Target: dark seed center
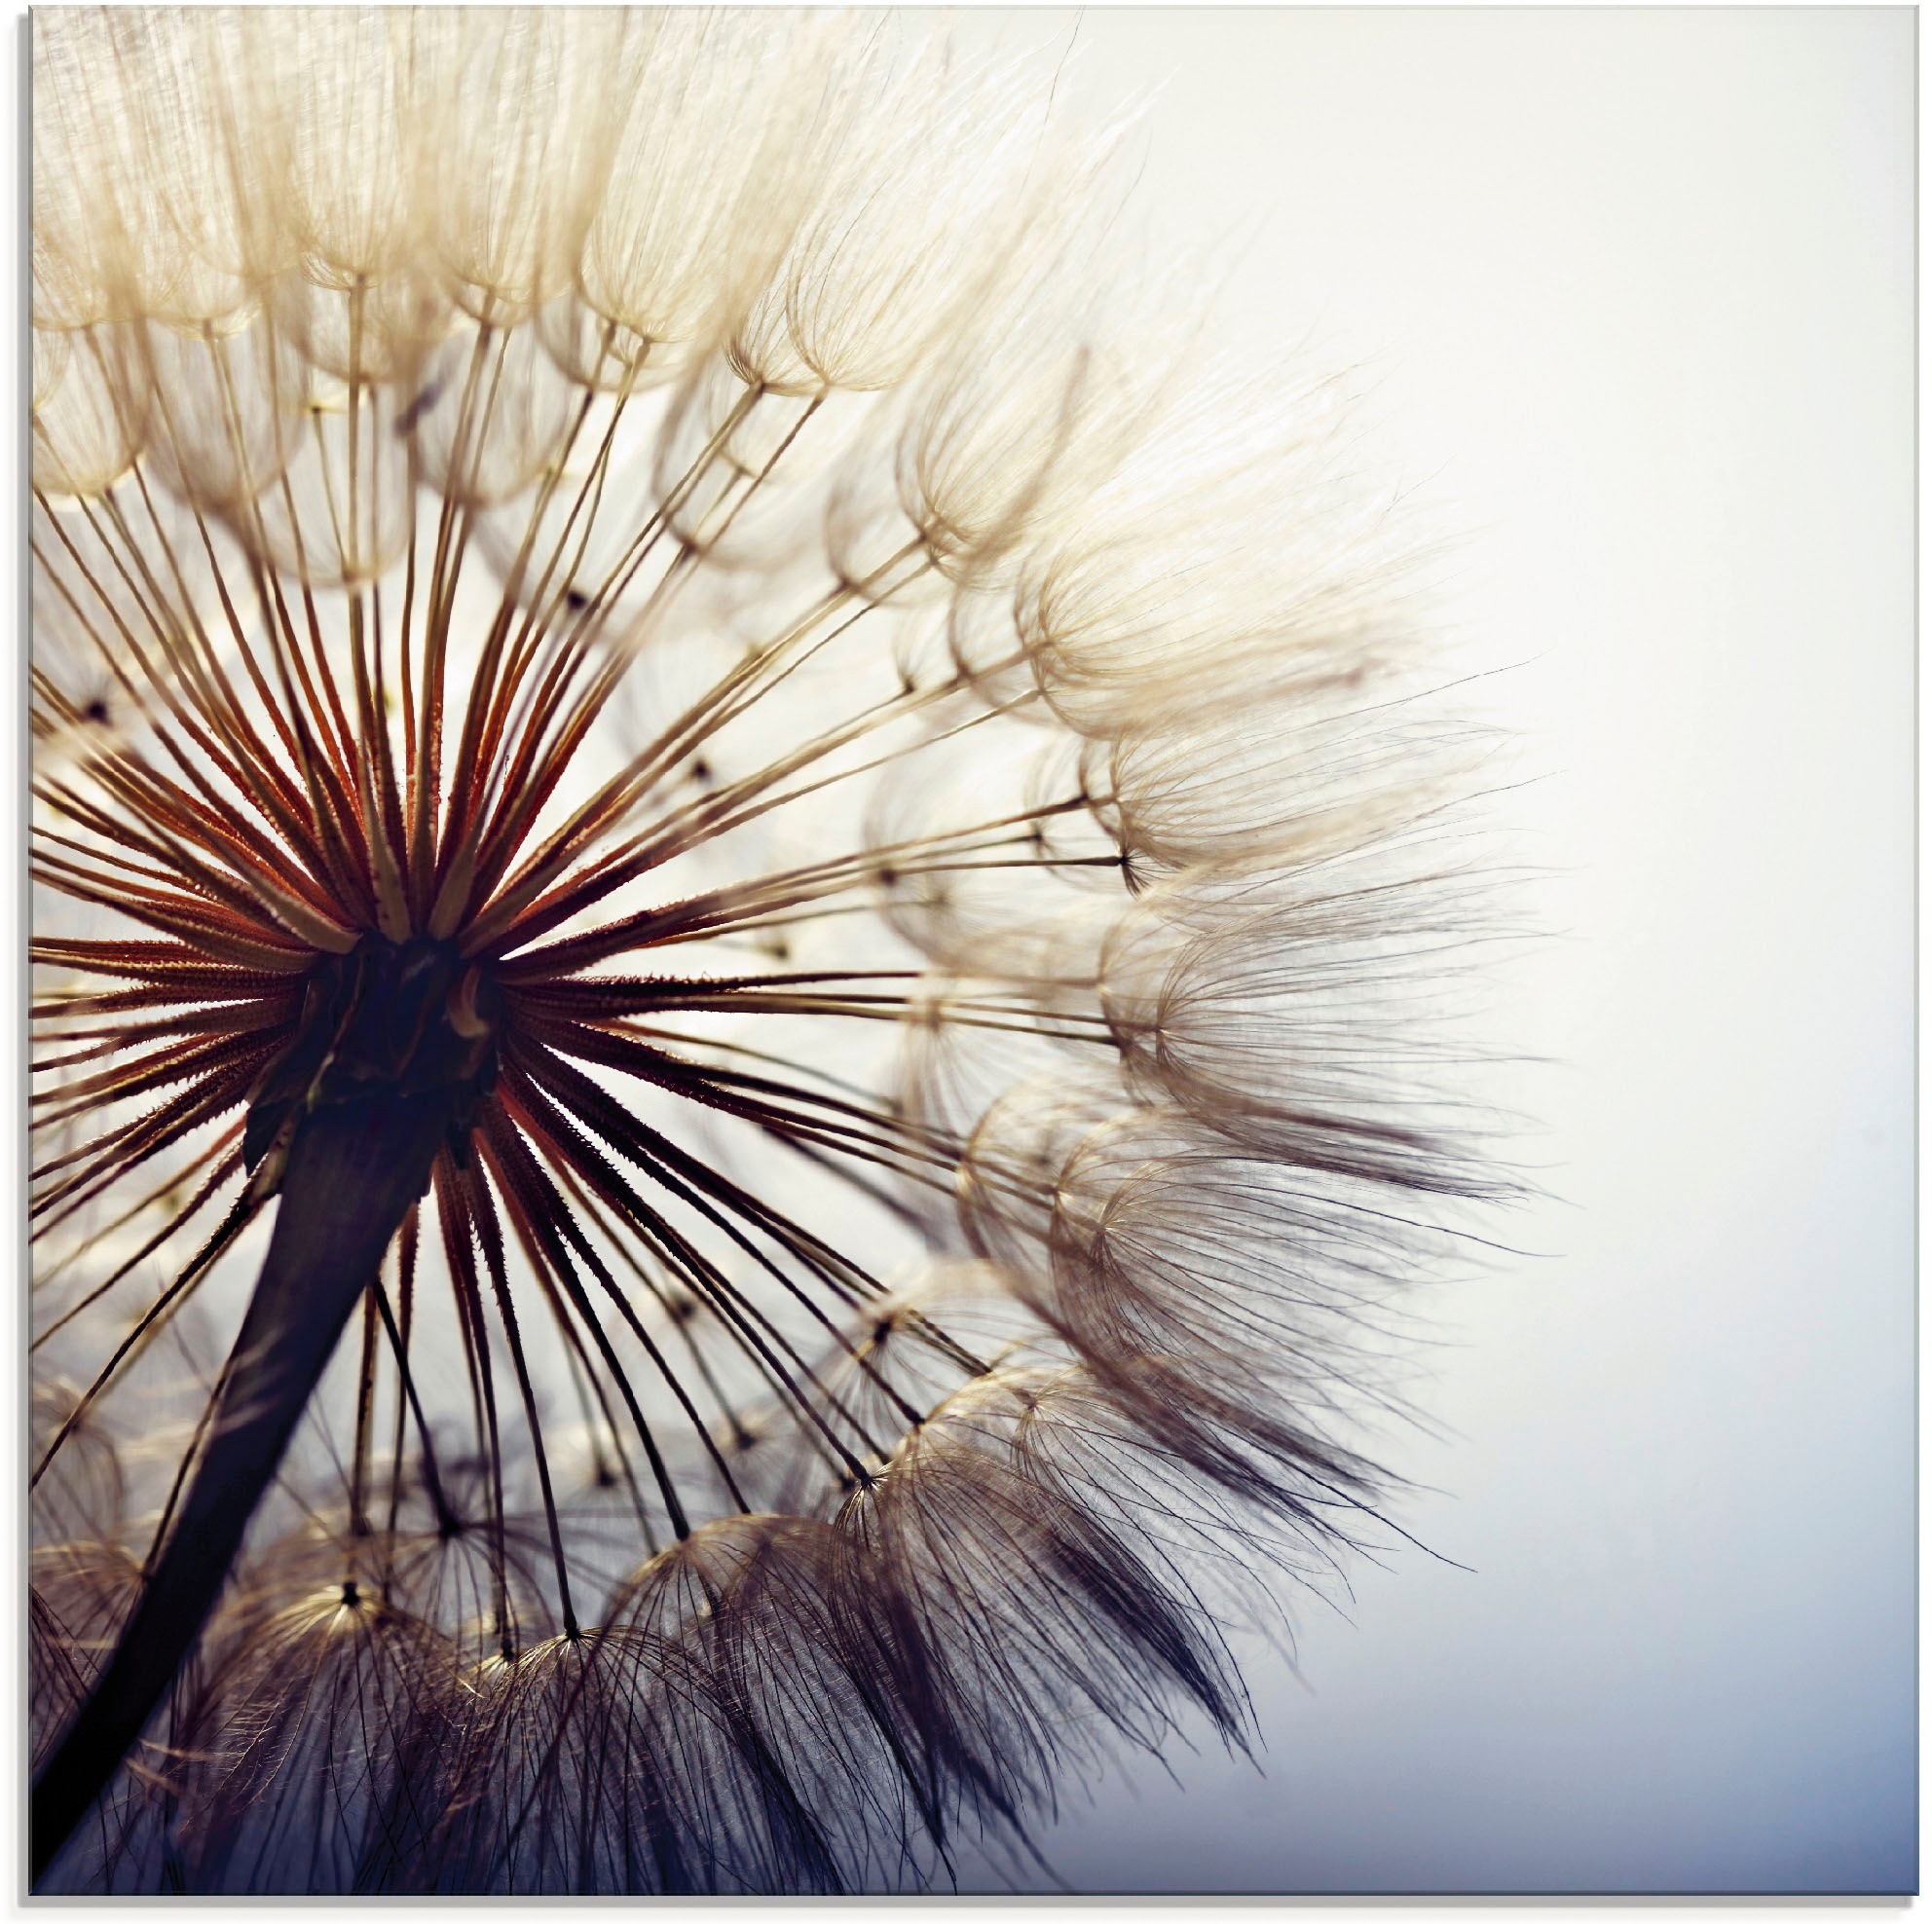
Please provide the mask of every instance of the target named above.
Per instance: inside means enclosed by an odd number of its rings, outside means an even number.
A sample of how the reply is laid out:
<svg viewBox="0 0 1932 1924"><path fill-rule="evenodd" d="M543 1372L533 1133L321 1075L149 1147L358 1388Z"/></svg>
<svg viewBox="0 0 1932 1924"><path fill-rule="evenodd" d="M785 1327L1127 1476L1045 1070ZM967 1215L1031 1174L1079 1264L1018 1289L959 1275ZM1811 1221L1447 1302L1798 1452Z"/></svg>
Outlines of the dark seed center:
<svg viewBox="0 0 1932 1924"><path fill-rule="evenodd" d="M310 975L295 1036L264 1073L251 1101L243 1143L244 1161L252 1170L289 1123L323 1107L447 1092L452 1100L451 1142L461 1161L477 1105L494 1085L503 1000L488 970L464 962L455 944L419 936L399 944L370 933L349 954L322 956Z"/></svg>

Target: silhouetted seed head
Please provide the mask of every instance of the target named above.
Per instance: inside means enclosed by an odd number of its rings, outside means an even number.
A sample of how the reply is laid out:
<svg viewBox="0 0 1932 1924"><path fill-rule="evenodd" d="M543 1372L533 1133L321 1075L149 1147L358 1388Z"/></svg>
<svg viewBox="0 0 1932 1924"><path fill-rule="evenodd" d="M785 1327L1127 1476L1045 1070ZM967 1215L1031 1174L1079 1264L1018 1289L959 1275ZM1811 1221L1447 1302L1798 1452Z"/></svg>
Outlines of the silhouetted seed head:
<svg viewBox="0 0 1932 1924"><path fill-rule="evenodd" d="M1442 1258L1429 1207L1486 1188L1441 1025L1443 982L1483 911L1453 813L1482 744L1423 716L1412 606L1381 508L1340 476L1330 388L1207 361L1186 290L1136 287L1116 257L1119 130L1062 126L1051 62L969 58L896 22L806 15L307 9L39 13L34 23L35 1426L32 1701L38 1760L76 1715L231 1425L236 1335L300 1148L377 1102L427 1104L422 1166L189 1661L48 1885L68 1890L547 1892L874 1888L944 1875L961 1832L1012 1836L1109 1742L1160 1746L1190 1708L1239 1743L1247 1714L1220 1628L1244 1581L1322 1574L1372 1516L1381 1479L1351 1437L1387 1403L1396 1292Z"/></svg>

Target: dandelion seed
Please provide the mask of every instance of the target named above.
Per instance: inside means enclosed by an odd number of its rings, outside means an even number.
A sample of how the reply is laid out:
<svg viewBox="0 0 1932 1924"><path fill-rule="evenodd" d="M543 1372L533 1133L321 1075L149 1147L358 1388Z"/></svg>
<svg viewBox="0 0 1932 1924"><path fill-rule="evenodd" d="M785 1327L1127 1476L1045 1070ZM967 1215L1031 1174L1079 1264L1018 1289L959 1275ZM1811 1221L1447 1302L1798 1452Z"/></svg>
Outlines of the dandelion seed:
<svg viewBox="0 0 1932 1924"><path fill-rule="evenodd" d="M962 1833L1022 1837L1063 1775L1114 1741L1158 1747L1190 1706L1238 1743L1247 1716L1223 1633L1226 1596L1265 1570L1317 1576L1369 1521L1383 1482L1347 1428L1373 1394L1395 1294L1432 1256L1423 1202L1485 1190L1430 999L1479 908L1441 814L1474 751L1408 711L1411 622L1384 532L1325 471L1324 396L1196 372L1193 324L1125 324L1106 266L1116 136L1067 132L1030 71L818 16L319 10L48 13L35 17L34 428L34 1880L65 1890L581 1892L875 1888L942 1875Z"/></svg>

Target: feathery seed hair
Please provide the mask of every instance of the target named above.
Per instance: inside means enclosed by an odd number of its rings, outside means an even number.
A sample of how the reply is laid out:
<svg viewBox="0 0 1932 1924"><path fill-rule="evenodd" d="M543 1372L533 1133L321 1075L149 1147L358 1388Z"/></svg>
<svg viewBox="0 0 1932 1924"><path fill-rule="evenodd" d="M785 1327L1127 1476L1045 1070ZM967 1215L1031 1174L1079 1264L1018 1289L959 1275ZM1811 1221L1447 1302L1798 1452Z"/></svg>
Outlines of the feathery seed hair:
<svg viewBox="0 0 1932 1924"><path fill-rule="evenodd" d="M877 1889L944 1877L961 1832L1022 1840L1063 1774L1119 1742L1158 1747L1189 1707L1240 1743L1248 1717L1224 1632L1284 1572L1314 1580L1372 1523L1384 1480L1351 1438L1385 1400L1401 1289L1440 1265L1446 1200L1490 1190L1438 1020L1445 976L1483 910L1454 812L1482 744L1428 719L1402 557L1348 465L1332 389L1208 360L1187 297L1120 266L1118 130L1069 130L1036 62L966 56L902 22L799 13L41 9L33 66L33 1875L40 1891L534 1893Z"/></svg>

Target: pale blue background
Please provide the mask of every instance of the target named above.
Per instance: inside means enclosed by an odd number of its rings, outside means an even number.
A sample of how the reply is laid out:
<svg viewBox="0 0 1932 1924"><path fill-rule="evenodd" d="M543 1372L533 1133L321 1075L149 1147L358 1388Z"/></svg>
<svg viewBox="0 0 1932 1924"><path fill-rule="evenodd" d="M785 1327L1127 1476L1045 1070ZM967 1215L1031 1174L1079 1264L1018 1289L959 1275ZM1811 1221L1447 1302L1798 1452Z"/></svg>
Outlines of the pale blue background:
<svg viewBox="0 0 1932 1924"><path fill-rule="evenodd" d="M1352 1617L1303 1610L1300 1687L1265 1650L1251 1661L1267 1775L1208 1749L1101 1782L1044 1841L1078 1889L1898 1891L1915 1883L1913 1313L1913 17L1904 10L1089 12L1074 39L1095 97L1159 81L1143 194L1158 235L1255 220L1225 306L1253 342L1301 337L1367 368L1378 413L1469 537L1453 570L1457 616L1490 660L1531 661L1494 696L1548 778L1518 799L1539 859L1561 870L1542 905L1553 941L1511 990L1515 1036L1554 1063L1519 1083L1546 1128L1527 1151L1563 1201L1526 1213L1510 1234L1547 1253L1436 1305L1452 1337L1423 1401L1452 1436L1397 1441L1398 1465L1445 1494L1416 1496L1400 1518L1473 1576L1412 1554L1357 1572Z"/></svg>

